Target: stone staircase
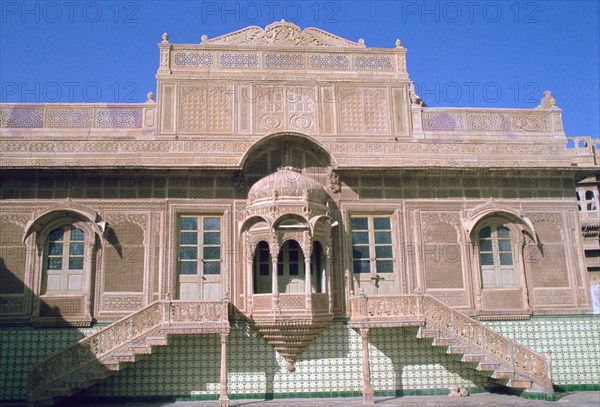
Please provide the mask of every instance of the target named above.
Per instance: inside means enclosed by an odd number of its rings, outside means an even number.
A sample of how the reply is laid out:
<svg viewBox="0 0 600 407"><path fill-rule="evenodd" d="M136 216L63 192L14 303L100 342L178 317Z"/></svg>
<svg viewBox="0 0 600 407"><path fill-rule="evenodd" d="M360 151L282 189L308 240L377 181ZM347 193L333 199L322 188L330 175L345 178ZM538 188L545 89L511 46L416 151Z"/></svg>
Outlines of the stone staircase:
<svg viewBox="0 0 600 407"><path fill-rule="evenodd" d="M448 354L462 355L461 362L473 364L477 370L491 373L491 378L499 384L532 392L553 393L553 387L551 379L551 359L511 340L487 327L480 322L428 295L408 295L366 296L362 294L351 299L351 317L349 325L354 328L363 329L419 326L418 337L432 340L433 346L446 348Z"/></svg>
<svg viewBox="0 0 600 407"><path fill-rule="evenodd" d="M159 300L112 324L32 366L29 373L29 391L28 402L31 407L55 404L59 400L69 397L84 389L102 381L146 356L152 354L158 346L168 346L168 334L229 334L228 301L181 301Z"/></svg>

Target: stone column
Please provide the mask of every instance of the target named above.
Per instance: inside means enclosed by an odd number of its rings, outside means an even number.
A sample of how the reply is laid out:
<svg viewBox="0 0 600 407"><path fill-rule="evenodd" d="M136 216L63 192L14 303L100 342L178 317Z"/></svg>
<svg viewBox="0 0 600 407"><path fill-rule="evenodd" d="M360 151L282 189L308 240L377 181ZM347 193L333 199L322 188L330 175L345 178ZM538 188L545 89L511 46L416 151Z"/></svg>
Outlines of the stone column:
<svg viewBox="0 0 600 407"><path fill-rule="evenodd" d="M273 250L271 250L272 270L272 307L274 311L279 312L280 308L279 299L278 276L278 258L279 246L273 246Z"/></svg>
<svg viewBox="0 0 600 407"><path fill-rule="evenodd" d="M84 272L84 277L83 281L84 287L81 287L84 291L85 311L84 312L86 317L91 319L93 311L92 308L92 303L91 299L93 294L92 292L93 288L93 278L94 274L92 270L92 265L94 264L95 246L94 241L90 241L86 239L85 243ZM93 233L91 238L95 239L95 235Z"/></svg>
<svg viewBox="0 0 600 407"><path fill-rule="evenodd" d="M253 311L253 307L254 283L254 266L255 268L253 252L249 243L245 244L246 256L246 266L247 270L248 270L246 274L248 279L247 281L246 296L246 302L245 307L248 313Z"/></svg>
<svg viewBox="0 0 600 407"><path fill-rule="evenodd" d="M228 389L227 372L227 344L228 334L221 334L220 337L221 341L220 380L220 388L219 407L229 407Z"/></svg>
<svg viewBox="0 0 600 407"><path fill-rule="evenodd" d="M325 292L327 293L328 299L329 309L329 313L333 313L333 294L332 285L331 268L331 264L333 259L331 258L333 253L331 239L329 239L327 243L327 247L325 248L324 255L324 262L326 279L326 283Z"/></svg>
<svg viewBox="0 0 600 407"><path fill-rule="evenodd" d="M362 341L362 371L363 379L362 388L363 400L363 404L367 404L371 405L375 404L374 401L374 394L373 390L371 386L371 375L369 362L368 339L368 328L360 328L360 332Z"/></svg>
<svg viewBox="0 0 600 407"><path fill-rule="evenodd" d="M312 282L311 257L310 253L304 256L304 266L305 288L305 304L306 310L312 310Z"/></svg>

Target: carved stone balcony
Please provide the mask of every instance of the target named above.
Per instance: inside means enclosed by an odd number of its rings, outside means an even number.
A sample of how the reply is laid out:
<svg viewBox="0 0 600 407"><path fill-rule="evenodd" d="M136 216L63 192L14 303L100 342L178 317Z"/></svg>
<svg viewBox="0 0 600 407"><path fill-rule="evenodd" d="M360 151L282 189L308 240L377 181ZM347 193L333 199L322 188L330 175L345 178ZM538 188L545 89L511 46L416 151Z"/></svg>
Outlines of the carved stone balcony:
<svg viewBox="0 0 600 407"><path fill-rule="evenodd" d="M423 326L425 323L425 318L423 312L423 297L415 295L397 295L375 296L367 296L363 294L359 296L351 298L351 318L349 324L352 328L384 328L414 326Z"/></svg>
<svg viewBox="0 0 600 407"><path fill-rule="evenodd" d="M328 316L332 313L329 310L329 299L328 294L319 293L308 296L304 294L294 294L280 293L278 299L279 307L273 308L273 298L272 294L257 294L253 295L253 305L252 316L254 320L260 320L261 322L276 321L295 319L317 319L323 316Z"/></svg>

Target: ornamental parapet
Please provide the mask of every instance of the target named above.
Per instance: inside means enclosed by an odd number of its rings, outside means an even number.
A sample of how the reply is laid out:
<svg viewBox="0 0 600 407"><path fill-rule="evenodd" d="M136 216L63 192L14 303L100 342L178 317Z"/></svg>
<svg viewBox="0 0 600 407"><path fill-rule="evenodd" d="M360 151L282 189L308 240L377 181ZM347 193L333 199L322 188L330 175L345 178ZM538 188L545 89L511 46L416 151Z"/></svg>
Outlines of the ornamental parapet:
<svg viewBox="0 0 600 407"><path fill-rule="evenodd" d="M163 34L163 41L159 44L160 54L160 64L157 74L157 79L165 79L175 76L199 76L223 72L229 75L241 74L245 76L261 75L265 72L271 74L313 75L323 75L355 77L376 75L389 76L408 80L405 58L406 50L397 39L395 48L367 48L363 40L355 42L339 37L316 28L307 28L303 30L293 23L282 21L268 25L265 29L255 26L211 39L203 35L201 44L170 44L168 34Z"/></svg>
<svg viewBox="0 0 600 407"><path fill-rule="evenodd" d="M567 153L571 158L573 165L581 166L600 165L600 144L597 139L593 139L588 136L577 136L575 137L567 137Z"/></svg>
<svg viewBox="0 0 600 407"><path fill-rule="evenodd" d="M520 134L537 133L545 135L551 134L556 135L564 135L560 114L560 110L520 109L480 108L424 108L422 116L422 127L425 132L453 133L457 132L463 134L488 132L509 138L514 135Z"/></svg>
<svg viewBox="0 0 600 407"><path fill-rule="evenodd" d="M155 124L155 113L156 105L151 103L106 104L94 103L49 103L45 104L33 103L2 103L0 107L0 129L105 129L109 130L120 129L153 129Z"/></svg>

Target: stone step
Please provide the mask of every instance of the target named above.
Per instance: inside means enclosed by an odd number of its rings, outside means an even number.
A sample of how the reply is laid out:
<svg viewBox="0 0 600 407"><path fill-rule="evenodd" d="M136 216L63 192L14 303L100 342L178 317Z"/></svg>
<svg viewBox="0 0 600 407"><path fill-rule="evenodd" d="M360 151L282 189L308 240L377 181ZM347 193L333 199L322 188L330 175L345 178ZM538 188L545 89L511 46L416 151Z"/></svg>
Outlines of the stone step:
<svg viewBox="0 0 600 407"><path fill-rule="evenodd" d="M452 338L443 338L437 337L435 338L434 339L432 345L438 347L447 347L455 343L455 340Z"/></svg>
<svg viewBox="0 0 600 407"><path fill-rule="evenodd" d="M465 353L461 359L462 362L469 363L477 363L481 362L484 358L484 354L473 354Z"/></svg>
<svg viewBox="0 0 600 407"><path fill-rule="evenodd" d="M450 345L448 348L447 353L450 354L464 354L469 351L469 346L463 345Z"/></svg>
<svg viewBox="0 0 600 407"><path fill-rule="evenodd" d="M437 335L437 331L433 330L434 329L429 329L422 327L421 327L418 332L417 337L423 339L428 339L426 338L434 339Z"/></svg>
<svg viewBox="0 0 600 407"><path fill-rule="evenodd" d="M530 389L532 386L532 382L529 380L517 378L509 379L508 386L515 388L522 389Z"/></svg>
<svg viewBox="0 0 600 407"><path fill-rule="evenodd" d="M146 344L153 346L167 346L168 344L168 338L165 334L165 336L158 336L146 337L145 340Z"/></svg>
<svg viewBox="0 0 600 407"><path fill-rule="evenodd" d="M131 353L116 353L112 355L112 357L116 362L121 363L133 363L137 360L135 354Z"/></svg>
<svg viewBox="0 0 600 407"><path fill-rule="evenodd" d="M152 346L147 344L136 344L130 346L132 352L137 355L146 354L152 354Z"/></svg>
<svg viewBox="0 0 600 407"><path fill-rule="evenodd" d="M113 360L109 360L104 362L103 362L101 367L99 368L114 372L121 370L119 368L119 364L117 361Z"/></svg>
<svg viewBox="0 0 600 407"><path fill-rule="evenodd" d="M500 367L500 364L496 362L490 361L480 361L476 369L480 371L494 371Z"/></svg>
<svg viewBox="0 0 600 407"><path fill-rule="evenodd" d="M515 377L515 373L514 371L500 370L494 370L494 374L493 372L492 378L497 379L511 379Z"/></svg>

